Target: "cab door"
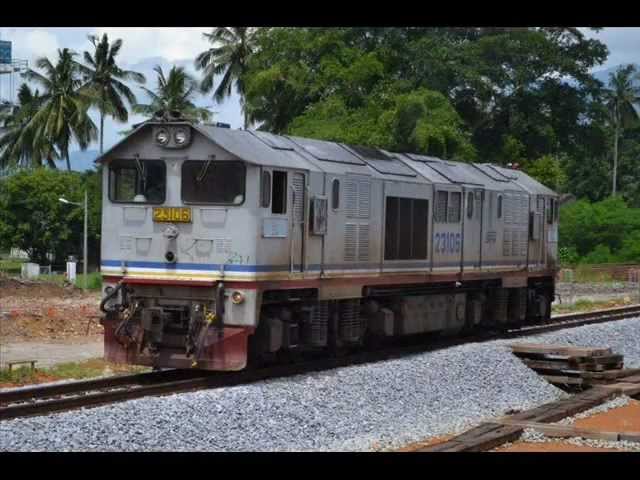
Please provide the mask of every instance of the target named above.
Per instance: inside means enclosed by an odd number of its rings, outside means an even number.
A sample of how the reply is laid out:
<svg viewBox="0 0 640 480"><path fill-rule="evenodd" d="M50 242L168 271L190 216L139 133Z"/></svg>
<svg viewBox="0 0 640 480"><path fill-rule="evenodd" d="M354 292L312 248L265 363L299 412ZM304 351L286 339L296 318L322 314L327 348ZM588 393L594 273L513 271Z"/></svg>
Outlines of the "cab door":
<svg viewBox="0 0 640 480"><path fill-rule="evenodd" d="M474 270L480 268L482 249L482 243L478 240L482 238L482 201L484 189L480 188L473 188L464 190L463 227L463 245L462 270Z"/></svg>
<svg viewBox="0 0 640 480"><path fill-rule="evenodd" d="M306 202L306 191L305 174L298 172L290 172L290 194L291 200L290 219L291 225L290 246L290 272L295 273L299 273L304 271L304 255L306 231L305 213L307 209Z"/></svg>

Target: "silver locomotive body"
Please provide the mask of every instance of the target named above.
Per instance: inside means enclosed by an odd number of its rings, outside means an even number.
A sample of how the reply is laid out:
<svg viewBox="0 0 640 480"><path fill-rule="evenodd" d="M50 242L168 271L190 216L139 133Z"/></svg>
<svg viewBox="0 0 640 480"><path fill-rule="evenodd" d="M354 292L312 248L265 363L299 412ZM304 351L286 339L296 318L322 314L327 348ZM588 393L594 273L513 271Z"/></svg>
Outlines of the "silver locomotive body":
<svg viewBox="0 0 640 480"><path fill-rule="evenodd" d="M246 367L248 357L268 357L286 352L360 346L366 339L435 332L453 334L477 325L519 323L548 317L554 292L558 212L557 195L522 172L487 164L465 164L412 154L405 154L315 140L171 121L145 123L99 159L103 166L102 264L105 355L108 360L165 367L237 370Z"/></svg>

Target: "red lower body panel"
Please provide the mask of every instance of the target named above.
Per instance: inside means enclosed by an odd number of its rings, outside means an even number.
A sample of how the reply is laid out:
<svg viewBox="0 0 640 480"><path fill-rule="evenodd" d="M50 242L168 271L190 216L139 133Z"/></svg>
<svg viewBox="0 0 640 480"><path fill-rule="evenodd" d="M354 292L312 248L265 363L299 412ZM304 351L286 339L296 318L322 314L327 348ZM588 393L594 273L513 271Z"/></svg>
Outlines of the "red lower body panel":
<svg viewBox="0 0 640 480"><path fill-rule="evenodd" d="M187 357L183 349L171 348L161 348L157 355L139 352L138 344L133 342L126 345L122 344L115 336L115 330L119 322L115 320L104 319L104 359L110 362L152 366L160 368L173 368L184 369L191 368L221 371L235 371L244 369L247 365L248 337L252 332L253 328L231 327L225 327L221 330L211 328L206 333L200 353L196 359L193 355Z"/></svg>

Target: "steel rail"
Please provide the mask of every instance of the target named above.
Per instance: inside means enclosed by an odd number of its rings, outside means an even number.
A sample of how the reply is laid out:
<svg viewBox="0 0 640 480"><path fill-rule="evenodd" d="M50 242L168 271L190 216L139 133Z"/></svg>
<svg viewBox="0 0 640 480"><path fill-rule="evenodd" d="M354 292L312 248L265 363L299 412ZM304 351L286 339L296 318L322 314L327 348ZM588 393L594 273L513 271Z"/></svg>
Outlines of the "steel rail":
<svg viewBox="0 0 640 480"><path fill-rule="evenodd" d="M396 345L375 351L360 351L336 357L316 359L234 372L206 372L191 370L173 370L100 379L0 392L0 404L10 404L0 408L0 420L46 414L84 407L91 407L155 395L164 395L202 389L220 388L301 374L366 363L373 363L401 357L410 354L438 350L472 342L483 342L506 338L520 337L591 324L609 322L640 315L640 304L631 306L553 316L546 324L528 325L513 329L505 329L476 333L466 337L440 338L430 343L413 343L415 339L409 339L400 346ZM76 394L72 397L50 399L55 396Z"/></svg>

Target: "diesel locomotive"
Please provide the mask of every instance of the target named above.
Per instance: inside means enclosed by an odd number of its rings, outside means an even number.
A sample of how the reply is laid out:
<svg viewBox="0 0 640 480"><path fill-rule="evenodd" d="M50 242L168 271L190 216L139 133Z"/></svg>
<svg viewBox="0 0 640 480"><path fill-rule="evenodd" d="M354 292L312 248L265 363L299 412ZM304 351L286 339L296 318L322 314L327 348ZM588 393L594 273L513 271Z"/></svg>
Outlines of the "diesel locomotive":
<svg viewBox="0 0 640 480"><path fill-rule="evenodd" d="M315 352L328 355L395 337L428 334L456 335L479 327L504 327L549 319L557 264L558 195L521 171L487 163L462 163L418 154L391 152L376 148L193 123L165 113L137 126L134 131L95 161L103 166L102 253L103 298L105 358L110 361L166 368L194 368L210 370L241 370L250 362Z"/></svg>

